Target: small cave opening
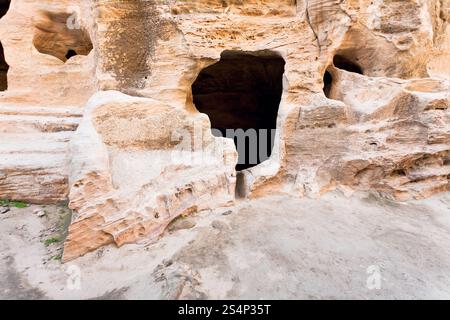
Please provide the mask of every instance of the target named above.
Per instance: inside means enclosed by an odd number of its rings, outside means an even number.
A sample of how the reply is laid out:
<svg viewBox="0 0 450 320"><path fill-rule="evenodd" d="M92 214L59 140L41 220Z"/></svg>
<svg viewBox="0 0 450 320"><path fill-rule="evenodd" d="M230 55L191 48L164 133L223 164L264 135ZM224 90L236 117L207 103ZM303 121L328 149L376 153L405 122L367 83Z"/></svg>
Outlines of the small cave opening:
<svg viewBox="0 0 450 320"><path fill-rule="evenodd" d="M0 0L0 19L4 17L8 11L10 7L11 0Z"/></svg>
<svg viewBox="0 0 450 320"><path fill-rule="evenodd" d="M7 63L5 59L4 50L2 45L0 41L0 91L6 91L8 87L7 74L9 69L9 65Z"/></svg>
<svg viewBox="0 0 450 320"><path fill-rule="evenodd" d="M363 75L364 74L362 68L357 64L353 62L349 59L348 58L341 55L336 55L333 59L333 63L336 68L344 70L349 72L356 73Z"/></svg>
<svg viewBox="0 0 450 320"><path fill-rule="evenodd" d="M77 55L87 56L92 51L93 47L89 33L84 29L77 26L70 27L69 21L71 21L72 17L69 13L63 12L56 12L40 11L35 20L35 31L33 41L34 47L41 53L51 55L59 59L64 62Z"/></svg>
<svg viewBox="0 0 450 320"><path fill-rule="evenodd" d="M331 98L331 93L333 82L333 77L331 73L327 70L324 75L323 80L324 85L323 89L324 93L327 98Z"/></svg>
<svg viewBox="0 0 450 320"><path fill-rule="evenodd" d="M68 60L73 57L77 55L76 51L72 49L71 49L69 50L68 50L65 56L67 60Z"/></svg>
<svg viewBox="0 0 450 320"><path fill-rule="evenodd" d="M209 116L214 135L230 138L234 140L239 156L236 170L239 171L253 167L267 160L271 156L274 144L278 112L283 90L283 77L285 69L285 60L275 53L267 51L248 52L238 51L226 51L222 53L220 61L202 70L192 86L193 100L197 110Z"/></svg>

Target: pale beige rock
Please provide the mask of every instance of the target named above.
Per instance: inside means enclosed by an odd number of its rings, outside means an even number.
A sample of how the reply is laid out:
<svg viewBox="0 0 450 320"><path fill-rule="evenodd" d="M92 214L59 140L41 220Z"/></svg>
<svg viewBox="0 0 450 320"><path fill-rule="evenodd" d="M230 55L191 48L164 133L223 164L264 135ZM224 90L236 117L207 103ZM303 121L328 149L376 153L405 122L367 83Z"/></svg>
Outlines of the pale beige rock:
<svg viewBox="0 0 450 320"><path fill-rule="evenodd" d="M66 261L110 243L122 244L159 237L170 222L178 216L234 202L236 188L238 196L256 197L276 193L286 193L317 198L326 192L338 188L349 194L357 190L374 190L396 199L422 198L450 190L450 3L445 0L361 0L339 1L329 0L121 1L117 0L61 1L14 0L0 23L0 37L5 60L0 69L1 92L0 97L0 196L42 203L69 200L74 213L64 255ZM255 55L275 55L285 59L283 94L278 112L276 140L270 159L253 168L235 173L236 151L231 140L212 137L209 117L199 113L193 102L192 85L203 69L219 61L223 52L229 50L251 52ZM79 54L67 60L70 49ZM188 143L180 137L193 137Z"/></svg>
<svg viewBox="0 0 450 320"><path fill-rule="evenodd" d="M163 232L170 222L181 215L185 216L197 211L233 203L235 192L235 171L236 155L232 141L224 138L213 138L208 127L209 123L204 115L194 114L179 110L176 114L172 114L175 109L156 100L145 98L135 98L111 91L98 93L89 102L82 122L71 142L70 206L76 213L73 218L64 252L64 260L69 260L105 244L113 242L120 246L124 244L146 239L156 240ZM201 136L192 138L188 145L180 147L185 141L178 140L180 130L185 130ZM196 146L195 140L202 141L201 145ZM192 157L202 157L198 161Z"/></svg>

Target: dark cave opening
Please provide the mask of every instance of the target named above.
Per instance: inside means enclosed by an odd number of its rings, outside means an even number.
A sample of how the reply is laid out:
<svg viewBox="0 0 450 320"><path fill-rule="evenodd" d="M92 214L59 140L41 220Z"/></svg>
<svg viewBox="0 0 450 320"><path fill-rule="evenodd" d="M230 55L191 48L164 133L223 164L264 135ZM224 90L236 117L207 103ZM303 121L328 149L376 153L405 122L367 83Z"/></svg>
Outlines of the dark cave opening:
<svg viewBox="0 0 450 320"><path fill-rule="evenodd" d="M341 55L336 55L333 60L333 63L336 68L359 74L363 74L363 71L361 67L357 64L353 62L349 59Z"/></svg>
<svg viewBox="0 0 450 320"><path fill-rule="evenodd" d="M364 74L364 73L361 67L357 64L353 62L349 59L341 55L335 55L333 59L333 63L336 68L355 73Z"/></svg>
<svg viewBox="0 0 450 320"><path fill-rule="evenodd" d="M331 91L333 82L333 78L331 73L328 71L326 71L323 78L324 85L323 90L327 98L331 98Z"/></svg>
<svg viewBox="0 0 450 320"><path fill-rule="evenodd" d="M333 57L333 64L335 68L349 72L356 73L363 75L363 70L358 64L353 62L352 60L342 55L338 54ZM333 87L335 79L333 77L333 73L327 69L323 77L323 90L326 97L330 99L337 99L333 95Z"/></svg>
<svg viewBox="0 0 450 320"><path fill-rule="evenodd" d="M77 55L76 51L72 49L71 49L69 50L68 50L65 56L67 60Z"/></svg>
<svg viewBox="0 0 450 320"><path fill-rule="evenodd" d="M0 0L0 19L7 13L10 7L11 0Z"/></svg>
<svg viewBox="0 0 450 320"><path fill-rule="evenodd" d="M4 50L2 45L0 41L0 91L6 91L8 87L7 74L9 69L9 65L7 63L5 59Z"/></svg>
<svg viewBox="0 0 450 320"><path fill-rule="evenodd" d="M283 58L273 53L265 51L256 52L226 51L222 55L220 61L202 70L192 86L194 104L199 111L208 115L211 122L212 129L216 129L215 135L229 138L233 138L239 154L239 160L236 167L238 171L256 166L269 158L273 149L278 112L283 90L283 77L285 66L285 62Z"/></svg>

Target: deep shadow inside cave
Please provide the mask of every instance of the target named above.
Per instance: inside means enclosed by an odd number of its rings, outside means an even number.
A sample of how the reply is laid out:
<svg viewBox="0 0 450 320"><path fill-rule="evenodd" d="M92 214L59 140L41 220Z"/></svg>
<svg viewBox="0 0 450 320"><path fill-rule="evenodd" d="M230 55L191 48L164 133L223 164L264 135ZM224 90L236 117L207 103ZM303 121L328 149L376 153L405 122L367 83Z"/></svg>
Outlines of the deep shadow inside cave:
<svg viewBox="0 0 450 320"><path fill-rule="evenodd" d="M278 111L283 89L283 78L285 63L283 58L271 52L264 51L256 52L226 51L222 54L220 61L202 70L192 87L194 103L199 111L208 115L211 121L212 128L219 130L222 136L234 139L239 155L239 160L236 170L243 170L254 166L266 160L270 157L273 148ZM230 131L226 129L242 129L245 133L245 138L237 131ZM219 136L219 131L214 134Z"/></svg>
<svg viewBox="0 0 450 320"><path fill-rule="evenodd" d="M349 72L356 73L363 75L364 73L362 68L358 64L354 62L346 56L338 54L333 57L333 65L338 69L344 70ZM334 81L333 74L328 69L323 76L323 84L324 82L323 90L326 97L330 99L334 99L332 89L333 89Z"/></svg>
<svg viewBox="0 0 450 320"><path fill-rule="evenodd" d="M8 87L7 77L8 69L9 71L9 66L5 60L4 52L2 44L0 42L0 91L6 91Z"/></svg>
<svg viewBox="0 0 450 320"><path fill-rule="evenodd" d="M333 60L333 63L336 68L359 74L363 74L363 71L361 67L357 64L353 62L349 59L341 55L336 55Z"/></svg>
<svg viewBox="0 0 450 320"><path fill-rule="evenodd" d="M67 60L77 55L76 51L71 49L66 53L66 56L65 56Z"/></svg>
<svg viewBox="0 0 450 320"><path fill-rule="evenodd" d="M8 87L7 77L8 69L9 71L9 66L5 60L4 51L2 44L0 42L0 91L6 91ZM4 17L8 11L10 7L11 0L0 0L0 19Z"/></svg>
<svg viewBox="0 0 450 320"><path fill-rule="evenodd" d="M323 78L324 85L323 89L326 97L329 98L330 98L331 91L333 82L333 78L331 73L328 71L326 71Z"/></svg>
<svg viewBox="0 0 450 320"><path fill-rule="evenodd" d="M11 0L0 0L0 19L7 13L10 7Z"/></svg>

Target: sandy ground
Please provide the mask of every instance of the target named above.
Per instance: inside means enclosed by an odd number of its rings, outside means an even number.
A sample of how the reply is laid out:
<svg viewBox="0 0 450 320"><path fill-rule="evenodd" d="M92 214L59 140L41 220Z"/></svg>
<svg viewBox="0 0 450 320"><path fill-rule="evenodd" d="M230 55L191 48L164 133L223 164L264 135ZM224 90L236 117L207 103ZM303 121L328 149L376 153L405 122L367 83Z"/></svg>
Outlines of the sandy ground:
<svg viewBox="0 0 450 320"><path fill-rule="evenodd" d="M178 220L157 244L128 245L118 249L110 246L63 265L59 261L64 233L69 212L65 207L50 206L45 208L47 216L40 218L32 213L37 206L13 210L0 217L0 299L204 299L420 299L450 299L450 193L425 200L402 203L394 202L372 195L357 195L347 198L339 193L331 193L318 200L280 196L240 202L234 207L199 213L192 217Z"/></svg>

